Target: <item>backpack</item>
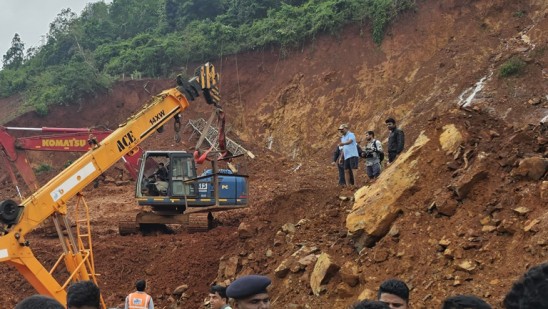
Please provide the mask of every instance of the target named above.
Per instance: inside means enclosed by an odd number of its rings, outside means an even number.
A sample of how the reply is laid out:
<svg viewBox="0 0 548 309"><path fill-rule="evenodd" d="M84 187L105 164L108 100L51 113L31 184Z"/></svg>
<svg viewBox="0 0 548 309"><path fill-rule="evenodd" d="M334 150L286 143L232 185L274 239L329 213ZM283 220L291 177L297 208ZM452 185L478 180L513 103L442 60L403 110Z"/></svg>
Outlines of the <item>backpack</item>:
<svg viewBox="0 0 548 309"><path fill-rule="evenodd" d="M380 163L381 162L384 160L384 152L380 151L378 151L378 149L376 145L377 140L374 139L373 142L373 144L375 151L379 156Z"/></svg>
<svg viewBox="0 0 548 309"><path fill-rule="evenodd" d="M362 155L364 152L360 145L357 143L356 142L358 154L359 157L363 157L363 155Z"/></svg>

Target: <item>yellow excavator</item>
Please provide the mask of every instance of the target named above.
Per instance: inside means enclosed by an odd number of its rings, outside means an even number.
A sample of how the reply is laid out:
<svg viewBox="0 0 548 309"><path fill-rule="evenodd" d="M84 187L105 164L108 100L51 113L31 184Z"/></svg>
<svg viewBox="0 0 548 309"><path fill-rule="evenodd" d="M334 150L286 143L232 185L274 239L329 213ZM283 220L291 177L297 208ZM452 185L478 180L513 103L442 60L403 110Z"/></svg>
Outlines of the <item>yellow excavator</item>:
<svg viewBox="0 0 548 309"><path fill-rule="evenodd" d="M201 93L207 103L219 107L218 75L213 65L207 63L196 70L195 76L188 81L179 76L176 80L177 87L166 90L155 96L137 113L130 117L102 141L94 141L90 150L26 199L20 203L10 200L0 201L0 261L15 267L35 289L38 293L51 296L64 304L66 300L66 288L72 282L83 280L98 282L93 257L90 220L88 206L81 191L124 156L129 153L156 131L160 132L167 121L173 118L179 122L181 112L189 107L189 102L195 100ZM33 254L32 244L25 236L48 218L53 219L62 247L62 253L51 269L47 269ZM77 228L71 228L67 215L67 202L76 196L76 203L73 215ZM61 271L64 266L69 275L56 276L63 277L62 282L53 276ZM103 309L107 307L102 300Z"/></svg>

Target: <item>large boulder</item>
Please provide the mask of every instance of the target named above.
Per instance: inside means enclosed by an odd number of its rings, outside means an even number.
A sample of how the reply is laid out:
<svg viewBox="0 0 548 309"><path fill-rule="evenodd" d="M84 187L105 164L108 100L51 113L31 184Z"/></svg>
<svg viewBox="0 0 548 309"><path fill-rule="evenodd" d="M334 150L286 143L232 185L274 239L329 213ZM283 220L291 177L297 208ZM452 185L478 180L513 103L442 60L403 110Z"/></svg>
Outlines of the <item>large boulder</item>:
<svg viewBox="0 0 548 309"><path fill-rule="evenodd" d="M430 140L427 136L421 133L412 147L400 155L396 161L388 168L382 172L380 176L372 186L363 187L356 192L355 197L356 198L351 212L346 219L346 226L349 234L353 239L357 250L361 250L365 246L370 246L387 233L390 229L391 225L397 217L402 208L400 197L408 190L412 188L419 177L418 164L420 156L414 155Z"/></svg>

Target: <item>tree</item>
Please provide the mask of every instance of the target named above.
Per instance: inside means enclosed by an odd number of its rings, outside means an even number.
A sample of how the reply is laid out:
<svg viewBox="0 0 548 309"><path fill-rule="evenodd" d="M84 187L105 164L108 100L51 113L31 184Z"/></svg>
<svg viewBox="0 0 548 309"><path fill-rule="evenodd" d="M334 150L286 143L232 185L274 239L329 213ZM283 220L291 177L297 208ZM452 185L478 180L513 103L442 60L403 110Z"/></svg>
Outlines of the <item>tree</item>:
<svg viewBox="0 0 548 309"><path fill-rule="evenodd" d="M24 44L21 40L20 36L16 33L13 38L11 46L3 57L3 67L10 69L16 69L20 67L23 63L24 59Z"/></svg>

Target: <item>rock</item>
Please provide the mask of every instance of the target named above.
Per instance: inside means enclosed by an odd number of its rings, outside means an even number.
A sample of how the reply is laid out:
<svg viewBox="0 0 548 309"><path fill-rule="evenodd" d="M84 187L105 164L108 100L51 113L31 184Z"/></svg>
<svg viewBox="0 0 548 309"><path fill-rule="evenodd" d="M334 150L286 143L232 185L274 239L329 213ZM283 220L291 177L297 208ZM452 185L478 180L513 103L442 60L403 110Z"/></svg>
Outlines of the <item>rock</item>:
<svg viewBox="0 0 548 309"><path fill-rule="evenodd" d="M480 220L480 224L484 226L490 224L491 222L491 218L490 216L486 216Z"/></svg>
<svg viewBox="0 0 548 309"><path fill-rule="evenodd" d="M342 282L338 284L335 291L337 296L341 298L348 298L352 296L353 294L350 288L344 283Z"/></svg>
<svg viewBox="0 0 548 309"><path fill-rule="evenodd" d="M290 223L287 223L282 226L282 231L287 234L291 234L295 233L296 229L294 224Z"/></svg>
<svg viewBox="0 0 548 309"><path fill-rule="evenodd" d="M124 186L130 184L130 181L128 180L117 180L116 182L115 180L115 185L118 186Z"/></svg>
<svg viewBox="0 0 548 309"><path fill-rule="evenodd" d="M447 170L454 171L460 168L460 164L459 163L454 161L451 161L446 163L446 167L449 169Z"/></svg>
<svg viewBox="0 0 548 309"><path fill-rule="evenodd" d="M359 301L364 300L375 300L377 297L377 293L370 289L366 288L359 294L358 299Z"/></svg>
<svg viewBox="0 0 548 309"><path fill-rule="evenodd" d="M471 273L475 270L477 266L476 265L473 261L467 260L465 260L463 261L457 265L457 269L465 271Z"/></svg>
<svg viewBox="0 0 548 309"><path fill-rule="evenodd" d="M372 257L374 262L377 263L381 263L387 260L388 260L389 254L390 253L386 250L377 250L379 251L375 251Z"/></svg>
<svg viewBox="0 0 548 309"><path fill-rule="evenodd" d="M451 243L451 241L449 240L444 237L444 238L441 239L438 243L441 247L445 248L449 246Z"/></svg>
<svg viewBox="0 0 548 309"><path fill-rule="evenodd" d="M482 232L487 233L495 231L498 228L495 226L490 225L486 225L482 227Z"/></svg>
<svg viewBox="0 0 548 309"><path fill-rule="evenodd" d="M438 213L446 216L450 216L454 215L458 207L458 202L451 198L451 194L447 192L443 192L438 195L436 195L434 203L435 207Z"/></svg>
<svg viewBox="0 0 548 309"><path fill-rule="evenodd" d="M528 101L529 104L534 106L535 105L539 105L542 101L540 97L536 97L531 99Z"/></svg>
<svg viewBox="0 0 548 309"><path fill-rule="evenodd" d="M512 220L505 219L501 221L501 222L497 227L497 232L501 233L505 233L513 235L517 230L516 226L516 222Z"/></svg>
<svg viewBox="0 0 548 309"><path fill-rule="evenodd" d="M241 222L238 228L238 235L240 239L244 239L251 238L255 233L255 229L254 229L248 224L244 222Z"/></svg>
<svg viewBox="0 0 548 309"><path fill-rule="evenodd" d="M459 146L463 143L463 137L459 130L458 130L454 124L447 124L442 128L443 132L440 134L439 141L442 148L446 153L452 153L456 151Z"/></svg>
<svg viewBox="0 0 548 309"><path fill-rule="evenodd" d="M525 207L520 207L513 209L513 211L520 215L525 215L531 211L529 208Z"/></svg>
<svg viewBox="0 0 548 309"><path fill-rule="evenodd" d="M295 226L301 226L305 225L310 221L306 219L302 219L300 220L299 220Z"/></svg>
<svg viewBox="0 0 548 309"><path fill-rule="evenodd" d="M548 201L548 181L543 181L540 186L540 195L542 200L544 201Z"/></svg>
<svg viewBox="0 0 548 309"><path fill-rule="evenodd" d="M358 266L354 262L350 261L346 261L343 265L340 270L340 273L342 281L352 287L356 286L359 282Z"/></svg>
<svg viewBox="0 0 548 309"><path fill-rule="evenodd" d="M285 260L280 263L280 264L275 270L274 272L275 276L282 279L283 278L285 278L290 271L289 265L287 260Z"/></svg>
<svg viewBox="0 0 548 309"><path fill-rule="evenodd" d="M265 254L267 258L268 257L272 257L273 253L271 249L268 249Z"/></svg>
<svg viewBox="0 0 548 309"><path fill-rule="evenodd" d="M533 232L535 231L534 228L539 222L540 224L540 220L536 219L534 219L527 223L523 230L526 232L532 231Z"/></svg>
<svg viewBox="0 0 548 309"><path fill-rule="evenodd" d="M232 256L227 260L225 261L224 266L224 273L223 271L224 278L232 279L236 277L239 259L238 256Z"/></svg>
<svg viewBox="0 0 548 309"><path fill-rule="evenodd" d="M316 262L317 260L317 258L315 254L310 254L298 260L298 263L304 268Z"/></svg>
<svg viewBox="0 0 548 309"><path fill-rule="evenodd" d="M446 258L453 259L454 257L453 250L452 250L448 248L444 250L443 254Z"/></svg>
<svg viewBox="0 0 548 309"><path fill-rule="evenodd" d="M480 168L465 174L452 184L450 186L456 195L459 200L465 199L468 194L475 185L483 179L487 178L488 174L486 170Z"/></svg>
<svg viewBox="0 0 548 309"><path fill-rule="evenodd" d="M497 131L491 130L489 131L489 135L493 140L493 138L500 137L500 135Z"/></svg>
<svg viewBox="0 0 548 309"><path fill-rule="evenodd" d="M179 286L171 293L174 295L181 295L186 291L188 290L188 285L184 284Z"/></svg>
<svg viewBox="0 0 548 309"><path fill-rule="evenodd" d="M310 285L313 293L318 297L321 293L322 289L322 285L327 284L332 277L338 272L340 268L337 264L333 262L330 256L326 253L321 253L316 262L310 278Z"/></svg>
<svg viewBox="0 0 548 309"><path fill-rule="evenodd" d="M544 175L548 169L548 159L540 157L530 157L520 161L518 167L512 170L511 175L516 178L524 178L535 181L540 180Z"/></svg>
<svg viewBox="0 0 548 309"><path fill-rule="evenodd" d="M397 225L395 223L390 229L388 233L389 236L394 237L398 237L400 233L400 231Z"/></svg>

